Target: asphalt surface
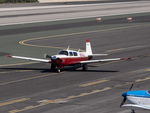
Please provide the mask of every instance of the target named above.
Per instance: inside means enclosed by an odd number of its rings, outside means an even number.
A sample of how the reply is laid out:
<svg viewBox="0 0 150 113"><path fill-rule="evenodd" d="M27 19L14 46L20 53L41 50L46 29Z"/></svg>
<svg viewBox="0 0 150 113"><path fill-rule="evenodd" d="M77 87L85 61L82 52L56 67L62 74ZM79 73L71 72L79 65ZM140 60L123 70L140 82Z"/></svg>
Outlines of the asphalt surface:
<svg viewBox="0 0 150 113"><path fill-rule="evenodd" d="M126 1L128 2L123 2L105 3L86 4L62 5L56 5L38 6L20 7L13 7L5 8L1 7L0 10L0 18L1 16L0 26L24 24L25 23L33 23L42 22L51 21L68 20L85 18L100 17L116 15L120 15L138 13L144 13L149 12L150 8L150 2L148 1Z"/></svg>
<svg viewBox="0 0 150 113"><path fill-rule="evenodd" d="M149 89L150 85L150 78L149 76L150 68L149 64L150 60L150 52L149 54L150 46L149 44L150 40L149 36L150 28L150 24L147 20L150 16L139 18L140 24L134 20L135 24L128 25L127 23L121 24L127 26L115 27L117 19L105 21L107 22L102 25L109 25L114 24L114 28L107 29L103 30L96 30L92 32L84 32L76 34L71 34L66 36L62 34L54 37L49 37L31 40L24 43L31 45L34 45L39 48L43 46L66 47L69 43L72 48L81 49L85 49L85 40L87 37L90 39L93 49L94 53L107 53L111 55L102 58L128 57L132 57L132 60L124 61L113 62L101 64L91 64L88 71L82 71L79 69L75 71L71 69L66 69L60 73L51 72L49 68L50 68L50 64L34 63L26 65L2 66L0 68L0 112L3 113L71 113L116 113L129 113L131 110L124 109L119 107L122 100L121 94L127 91L132 83L134 83L133 90L140 90ZM71 24L70 29L75 26L80 29L87 24L77 23L77 27L75 24ZM93 22L89 21L86 27L94 26ZM147 113L150 111L137 110L136 113L145 112L143 113ZM15 34L24 34L23 30ZM7 53L0 52L2 56ZM41 29L47 30L41 25ZM57 28L62 25L55 27L54 32ZM30 49L27 51L35 52ZM6 32L11 33L11 30ZM16 38L12 38L12 41ZM119 21L119 23L123 21ZM34 30L31 32L35 32Z"/></svg>
<svg viewBox="0 0 150 113"><path fill-rule="evenodd" d="M133 17L132 16L133 20L129 21L124 17L125 18L120 18L110 19L106 20L98 21L94 18L90 20L86 20L81 22L72 22L60 24L57 24L57 23L53 25L44 25L28 27L20 28L14 28L2 30L0 30L0 34L1 36L10 35L22 34L27 33L38 32L42 31L57 30L66 29L82 27L98 26L104 25L117 24L126 24L131 22L138 23L143 23L150 22L150 15L148 15L144 16Z"/></svg>

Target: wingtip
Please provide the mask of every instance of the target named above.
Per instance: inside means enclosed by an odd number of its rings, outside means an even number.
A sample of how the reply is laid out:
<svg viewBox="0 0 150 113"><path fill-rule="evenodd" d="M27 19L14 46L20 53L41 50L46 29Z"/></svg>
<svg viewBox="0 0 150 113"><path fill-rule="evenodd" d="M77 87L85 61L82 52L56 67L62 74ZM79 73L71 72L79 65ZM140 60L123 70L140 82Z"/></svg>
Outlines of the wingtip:
<svg viewBox="0 0 150 113"><path fill-rule="evenodd" d="M11 55L7 55L7 57L11 58L12 56Z"/></svg>
<svg viewBox="0 0 150 113"><path fill-rule="evenodd" d="M129 60L134 58L131 57L127 57L129 58L122 58L119 60Z"/></svg>

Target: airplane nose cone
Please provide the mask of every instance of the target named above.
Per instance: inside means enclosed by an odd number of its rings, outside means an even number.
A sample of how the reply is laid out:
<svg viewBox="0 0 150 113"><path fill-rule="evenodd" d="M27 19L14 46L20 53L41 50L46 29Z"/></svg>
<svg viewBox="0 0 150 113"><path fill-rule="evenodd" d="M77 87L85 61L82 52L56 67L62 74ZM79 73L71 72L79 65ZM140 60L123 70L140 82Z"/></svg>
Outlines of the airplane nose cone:
<svg viewBox="0 0 150 113"><path fill-rule="evenodd" d="M127 95L127 92L126 92L121 95L124 97L128 96Z"/></svg>
<svg viewBox="0 0 150 113"><path fill-rule="evenodd" d="M58 58L55 56L50 57L54 60Z"/></svg>

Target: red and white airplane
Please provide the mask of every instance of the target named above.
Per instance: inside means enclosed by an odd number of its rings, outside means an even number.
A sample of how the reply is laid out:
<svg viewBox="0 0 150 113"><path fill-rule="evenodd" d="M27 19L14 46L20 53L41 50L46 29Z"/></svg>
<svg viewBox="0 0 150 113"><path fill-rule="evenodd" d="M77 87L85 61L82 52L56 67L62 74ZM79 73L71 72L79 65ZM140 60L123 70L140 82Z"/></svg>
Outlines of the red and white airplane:
<svg viewBox="0 0 150 113"><path fill-rule="evenodd" d="M51 55L45 55L45 59L31 58L29 57L15 56L8 55L8 57L20 59L22 59L36 61L48 63L51 63L51 70L54 71L60 72L64 67L65 66L75 66L82 67L83 70L87 70L88 68L87 64L91 63L104 62L115 61L122 60L126 60L131 58L119 58L103 59L93 60L91 59L95 56L105 56L108 54L93 54L92 52L91 45L89 40L86 40L86 51L84 52L80 52L80 50L77 51L71 50L68 48L65 50L60 51L57 55L49 56Z"/></svg>

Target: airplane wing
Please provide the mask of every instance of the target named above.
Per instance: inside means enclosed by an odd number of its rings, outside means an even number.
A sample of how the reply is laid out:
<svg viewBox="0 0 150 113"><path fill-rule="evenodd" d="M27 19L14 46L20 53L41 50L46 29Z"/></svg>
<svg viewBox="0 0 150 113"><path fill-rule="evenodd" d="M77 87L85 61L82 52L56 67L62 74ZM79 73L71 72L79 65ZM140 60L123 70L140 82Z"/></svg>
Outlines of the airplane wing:
<svg viewBox="0 0 150 113"><path fill-rule="evenodd" d="M150 110L150 106L146 105L142 105L132 104L124 104L126 105L122 105L122 107L133 108L134 107L135 108L139 108L146 109Z"/></svg>
<svg viewBox="0 0 150 113"><path fill-rule="evenodd" d="M111 59L107 59L93 60L82 61L79 63L84 64L92 63L105 62L109 62L114 61L125 60L132 59L130 58L113 58Z"/></svg>
<svg viewBox="0 0 150 113"><path fill-rule="evenodd" d="M17 56L13 56L9 55L7 56L11 58L21 59L34 61L43 62L47 63L51 63L51 60L45 59L32 58L28 57Z"/></svg>

